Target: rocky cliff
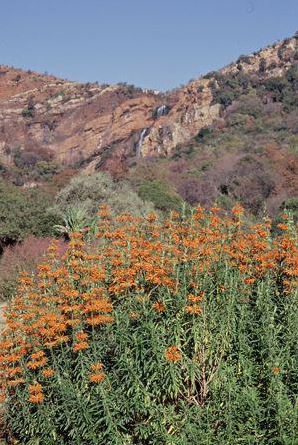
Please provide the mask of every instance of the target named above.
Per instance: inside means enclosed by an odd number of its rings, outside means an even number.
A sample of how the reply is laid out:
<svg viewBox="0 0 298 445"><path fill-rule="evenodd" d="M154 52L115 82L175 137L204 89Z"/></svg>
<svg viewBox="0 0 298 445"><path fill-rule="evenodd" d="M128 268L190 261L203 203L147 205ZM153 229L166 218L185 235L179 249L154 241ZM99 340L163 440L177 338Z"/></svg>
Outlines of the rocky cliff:
<svg viewBox="0 0 298 445"><path fill-rule="evenodd" d="M16 153L31 157L41 159L52 159L67 166L80 166L90 171L100 168L112 169L114 164L124 165L137 158L153 156L168 156L177 145L185 143L198 133L201 128L209 125L220 116L221 104L215 100L214 92L218 86L218 74L223 75L241 72L263 78L275 77L283 74L297 57L297 39L292 38L266 48L252 55L239 57L238 61L217 72L190 82L186 86L167 93L139 89L125 84L112 85L83 84L62 80L55 77L16 69L0 65L0 163L7 168L14 163Z"/></svg>

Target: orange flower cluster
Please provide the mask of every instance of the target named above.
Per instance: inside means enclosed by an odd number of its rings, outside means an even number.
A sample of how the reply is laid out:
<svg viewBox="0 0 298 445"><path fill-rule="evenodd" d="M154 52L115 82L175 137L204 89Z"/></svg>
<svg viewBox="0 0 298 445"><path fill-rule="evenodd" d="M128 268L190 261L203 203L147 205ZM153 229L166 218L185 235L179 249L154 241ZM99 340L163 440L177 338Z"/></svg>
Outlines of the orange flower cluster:
<svg viewBox="0 0 298 445"><path fill-rule="evenodd" d="M31 354L31 360L27 362L27 367L33 370L44 366L47 362L48 360L46 356L44 351L40 350L40 351Z"/></svg>
<svg viewBox="0 0 298 445"><path fill-rule="evenodd" d="M47 378L53 377L55 373L55 371L54 370L50 368L47 368L42 371L42 375Z"/></svg>
<svg viewBox="0 0 298 445"><path fill-rule="evenodd" d="M31 385L29 385L29 401L33 403L38 404L43 402L44 398L42 387L38 382L37 384Z"/></svg>
<svg viewBox="0 0 298 445"><path fill-rule="evenodd" d="M98 383L102 382L105 378L106 376L104 372L102 371L103 369L103 364L101 363L96 363L92 365L91 366L91 373L89 376L89 378L90 382L94 383Z"/></svg>
<svg viewBox="0 0 298 445"><path fill-rule="evenodd" d="M201 314L202 310L202 308L198 303L202 301L204 297L205 293L203 291L199 293L201 294L199 295L197 295L189 294L187 298L190 304L187 305L185 309L187 313L194 315L198 315Z"/></svg>
<svg viewBox="0 0 298 445"><path fill-rule="evenodd" d="M160 301L154 302L152 306L155 311L160 313L165 312L166 308L166 306Z"/></svg>
<svg viewBox="0 0 298 445"><path fill-rule="evenodd" d="M177 346L172 346L168 348L167 348L165 352L165 356L167 361L171 362L175 362L174 363L179 361L182 359L182 355Z"/></svg>
<svg viewBox="0 0 298 445"><path fill-rule="evenodd" d="M49 360L54 348L68 348L78 354L85 354L92 358L92 337L104 327L114 322L114 309L131 297L135 297L135 306L127 309L127 317L135 323L141 318L143 308L166 315L182 299L182 314L189 319L189 315L199 316L204 310L205 299L211 297L204 294L203 277L215 275L220 263L237 271L245 289L255 284L266 275L284 288L285 293L290 293L297 287L298 273L298 253L296 232L285 218L281 227L282 233L272 241L269 221L248 227L242 223L243 208L235 206L230 216L223 216L216 206L208 211L199 208L188 218L173 212L169 218L159 221L155 213L143 218L134 218L126 214L112 220L108 207L104 206L99 211L100 220L97 239L91 246L84 242L84 233L73 233L67 250L63 256L58 258L56 243L50 246L48 257L40 266L36 277L22 275L18 294L12 301L7 311L7 327L0 345L0 377L4 384L2 389L8 393L16 386L26 384L26 376L46 378L53 376L56 372ZM172 346L164 353L169 362L177 362L183 357L176 346ZM99 366L90 373L90 381L99 382L106 377ZM42 401L43 393L30 393L31 400ZM171 296L164 304L161 300L161 294ZM225 291L226 284L218 287L218 293ZM185 279L180 280L181 270ZM184 283L189 283L187 290Z"/></svg>

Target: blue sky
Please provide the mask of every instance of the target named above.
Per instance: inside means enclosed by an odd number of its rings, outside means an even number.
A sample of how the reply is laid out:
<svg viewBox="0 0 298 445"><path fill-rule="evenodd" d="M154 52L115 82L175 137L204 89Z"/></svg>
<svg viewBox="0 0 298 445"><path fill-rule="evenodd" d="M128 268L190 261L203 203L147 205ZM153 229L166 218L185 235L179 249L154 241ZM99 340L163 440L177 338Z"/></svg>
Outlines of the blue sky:
<svg viewBox="0 0 298 445"><path fill-rule="evenodd" d="M73 80L115 83L120 81L132 83L138 86L164 90L178 86L202 74L225 65L234 60L241 54L249 53L275 41L293 35L298 28L298 0L0 0L0 63L43 72L47 71L52 74Z"/></svg>

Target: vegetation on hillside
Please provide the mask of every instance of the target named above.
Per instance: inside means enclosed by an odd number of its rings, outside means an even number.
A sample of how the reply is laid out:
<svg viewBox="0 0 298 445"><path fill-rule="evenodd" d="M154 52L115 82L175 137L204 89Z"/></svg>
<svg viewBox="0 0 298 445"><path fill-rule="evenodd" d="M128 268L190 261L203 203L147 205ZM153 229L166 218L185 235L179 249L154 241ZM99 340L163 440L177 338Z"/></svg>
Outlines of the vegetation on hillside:
<svg viewBox="0 0 298 445"><path fill-rule="evenodd" d="M52 203L52 196L40 188L22 189L0 178L0 252L1 254L5 246L14 244L21 241L28 235L40 236L46 236L53 235L53 225L59 222L58 216L50 212L49 208Z"/></svg>
<svg viewBox="0 0 298 445"><path fill-rule="evenodd" d="M270 220L252 225L245 222L239 205L226 217L217 207L205 212L199 207L189 217L175 212L161 222L154 213L137 219L128 214L113 217L106 206L100 208L96 242L86 242L87 233L81 232L73 233L67 252L60 259L55 242L51 245L47 258L40 264L37 275L22 274L18 292L7 310L8 327L1 343L2 397L4 401L6 428L21 444L57 445L150 444L211 444L294 445L297 437L297 296L298 261L297 230L286 213L279 226L280 235L272 239Z"/></svg>
<svg viewBox="0 0 298 445"><path fill-rule="evenodd" d="M283 42L277 51L278 63L262 58L253 73L245 72L244 66L258 59L242 55L231 69L207 74L214 104L220 104L220 116L210 126L202 128L194 138L178 146L165 157L138 159L135 149L138 133L132 133L132 148L118 146L120 139L105 148L95 168L105 170L89 174L79 173L93 157L81 163L80 153L72 158L73 168L67 168L55 159L48 145L58 121L48 116L43 125L43 145L33 144L30 135L24 146L4 144L0 170L0 302L8 300L7 326L0 344L0 400L6 440L26 445L223 445L296 445L298 434L298 366L297 347L298 247L297 240L298 200L298 55ZM143 90L121 83L114 96L108 96L100 111L114 101L142 96ZM30 94L22 112L27 132L37 115L38 107ZM152 112L154 121L168 114L175 99L175 92ZM72 99L71 92L60 90L46 100L47 114L51 107L50 100L59 97L64 104ZM75 97L92 98L89 84L79 86ZM10 81L16 87L25 79L19 74ZM204 93L205 86L199 86L198 93ZM40 76L40 86L48 82Z"/></svg>
<svg viewBox="0 0 298 445"><path fill-rule="evenodd" d="M210 81L213 92L214 103L222 103L221 117L209 127L202 128L194 139L187 144L177 146L168 159L149 159L140 163L129 172L129 180L134 184L139 182L135 180L145 175L147 182L163 181L170 190L179 194L181 198L191 205L212 206L215 201L228 210L239 200L248 212L258 217L267 214L274 216L281 212L288 204L295 201L298 195L298 114L297 110L298 100L298 65L294 63L284 76L267 79L253 74L244 74L241 70L230 74L210 73L215 80Z"/></svg>
<svg viewBox="0 0 298 445"><path fill-rule="evenodd" d="M9 299L16 287L17 271L20 271L20 254L24 262L22 269L30 271L29 264L34 265L41 256L41 252L45 250L44 246L48 243L48 237L58 237L62 235L66 238L74 231L94 226L98 205L104 202L109 204L114 215L118 215L128 209L135 216L142 216L155 209L150 201L143 201L133 190L128 183L123 182L119 183L113 181L109 174L100 172L90 175L78 175L74 177L63 187L34 187L30 189L23 189L4 180L0 180L0 249L3 254L0 258L0 301ZM35 262L32 258L36 255ZM28 255L26 259L26 250Z"/></svg>

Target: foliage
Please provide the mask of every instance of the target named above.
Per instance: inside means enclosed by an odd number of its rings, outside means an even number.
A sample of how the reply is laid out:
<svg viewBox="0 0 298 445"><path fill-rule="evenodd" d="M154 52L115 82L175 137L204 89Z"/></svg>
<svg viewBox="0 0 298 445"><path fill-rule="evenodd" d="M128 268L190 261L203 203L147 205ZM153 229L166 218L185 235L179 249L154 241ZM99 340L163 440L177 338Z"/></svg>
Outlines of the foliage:
<svg viewBox="0 0 298 445"><path fill-rule="evenodd" d="M0 300L9 300L16 291L18 278L21 272L26 272L31 273L41 261L42 257L46 252L50 244L54 240L51 238L39 238L32 236L30 236L21 243L6 248L3 253L0 260ZM63 251L63 244L61 241L59 245L59 250Z"/></svg>
<svg viewBox="0 0 298 445"><path fill-rule="evenodd" d="M210 128L206 127L202 127L195 138L196 141L199 142L200 142L209 136L210 136L211 132Z"/></svg>
<svg viewBox="0 0 298 445"><path fill-rule="evenodd" d="M82 233L73 234L68 250L62 260L57 259L55 244L50 247L48 256L34 277L22 275L18 294L11 303L7 313L8 326L1 344L3 395L7 427L21 444L30 445L102 445L211 444L294 445L297 437L297 269L298 261L297 232L286 214L279 227L281 234L275 239L271 238L269 221L251 226L242 223L242 207L236 206L230 216L220 216L217 207L206 213L199 207L190 218L174 213L167 219L160 222L153 213L142 219L125 215L112 219L106 206L101 208L98 241L93 247L85 243Z"/></svg>
<svg viewBox="0 0 298 445"><path fill-rule="evenodd" d="M54 208L62 216L73 210L83 205L86 212L86 218L92 221L96 215L100 203L107 203L111 207L113 214L117 215L129 209L131 213L137 216L143 215L154 208L151 204L142 200L125 182L118 183L113 181L108 173L101 172L90 175L81 174L71 179L70 183L59 192L56 198L56 204Z"/></svg>
<svg viewBox="0 0 298 445"><path fill-rule="evenodd" d="M179 196L179 195L170 190L168 185L157 180L151 181L145 181L139 186L138 193L141 198L146 201L151 201L158 210L164 211L177 210L182 208L183 204L183 200Z"/></svg>
<svg viewBox="0 0 298 445"><path fill-rule="evenodd" d="M48 179L51 178L62 170L62 169L57 163L49 161L41 160L36 163L36 169L38 173L39 177Z"/></svg>
<svg viewBox="0 0 298 445"><path fill-rule="evenodd" d="M290 211L295 223L297 223L298 221L298 197L293 197L295 198L291 198L285 201L282 205L281 211L283 212L286 210Z"/></svg>
<svg viewBox="0 0 298 445"><path fill-rule="evenodd" d="M51 201L51 197L38 188L23 190L1 179L0 180L0 247L2 250L4 246L20 241L30 234L37 236L45 236L53 234L53 224L58 223L60 219L48 210Z"/></svg>
<svg viewBox="0 0 298 445"><path fill-rule="evenodd" d="M222 75L216 77L217 83L212 83L213 103L220 103L225 108L231 105L231 104L242 96L254 91L258 96L262 98L269 92L271 93L271 100L277 101L283 103L285 109L289 111L297 107L298 95L297 97L298 67L298 63L293 63L284 76L276 77L270 77L265 80L249 74L244 74L241 70L236 72L229 73ZM260 73L263 74L266 70L266 63L264 59L261 59L260 66Z"/></svg>
<svg viewBox="0 0 298 445"><path fill-rule="evenodd" d="M33 118L35 114L35 106L33 96L30 96L28 102L27 106L22 112L22 116L25 118Z"/></svg>
<svg viewBox="0 0 298 445"><path fill-rule="evenodd" d="M69 208L63 218L63 224L53 226L58 233L63 234L66 238L70 238L71 233L75 232L79 232L83 231L87 227L96 223L96 218L93 220L91 220L85 207L83 203L81 206Z"/></svg>

